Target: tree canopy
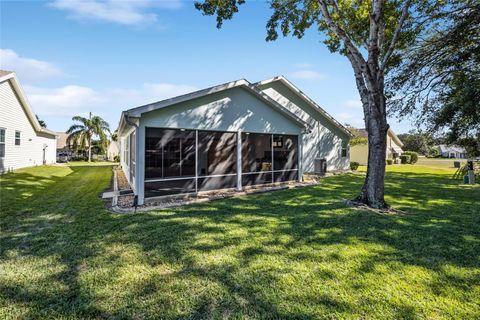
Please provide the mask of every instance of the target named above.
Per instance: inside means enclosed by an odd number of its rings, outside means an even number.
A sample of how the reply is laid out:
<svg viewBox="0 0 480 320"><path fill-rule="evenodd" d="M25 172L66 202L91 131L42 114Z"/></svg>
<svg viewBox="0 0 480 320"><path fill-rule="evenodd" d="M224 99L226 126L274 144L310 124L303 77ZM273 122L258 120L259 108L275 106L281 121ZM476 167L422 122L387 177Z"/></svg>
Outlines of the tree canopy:
<svg viewBox="0 0 480 320"><path fill-rule="evenodd" d="M69 135L67 139L67 143L73 146L73 150L88 150L88 160L91 161L91 153L93 145L93 138L98 138L97 146L104 150L107 148L108 141L107 134L110 133L109 124L99 116L91 116L91 113L89 118L79 116L75 116L71 119L75 122L67 131Z"/></svg>
<svg viewBox="0 0 480 320"><path fill-rule="evenodd" d="M389 82L390 108L401 117L409 116L415 118L418 124L425 124L429 130L438 132L447 131L447 142L473 144L480 139L480 2L476 0L455 0L449 2L431 28L424 32L410 49L403 49L404 61L396 67Z"/></svg>

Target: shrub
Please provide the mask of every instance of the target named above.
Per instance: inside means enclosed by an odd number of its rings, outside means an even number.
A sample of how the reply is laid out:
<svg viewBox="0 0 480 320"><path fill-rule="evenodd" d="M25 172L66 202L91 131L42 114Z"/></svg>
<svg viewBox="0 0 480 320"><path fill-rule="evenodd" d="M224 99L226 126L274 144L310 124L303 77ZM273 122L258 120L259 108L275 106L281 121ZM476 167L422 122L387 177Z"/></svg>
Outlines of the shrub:
<svg viewBox="0 0 480 320"><path fill-rule="evenodd" d="M393 163L393 159L387 159L386 162L387 165L392 165Z"/></svg>
<svg viewBox="0 0 480 320"><path fill-rule="evenodd" d="M402 153L402 155L406 155L408 156L409 154L410 158L410 162L407 163L414 164L418 161L418 153L417 153L413 151L406 151Z"/></svg>
<svg viewBox="0 0 480 320"><path fill-rule="evenodd" d="M430 149L429 147L428 153L428 157L432 158L439 157L440 154L439 153L438 149L435 147L431 147Z"/></svg>
<svg viewBox="0 0 480 320"><path fill-rule="evenodd" d="M87 159L87 157L80 155L76 155L78 156L72 156L70 159L70 161L86 161Z"/></svg>
<svg viewBox="0 0 480 320"><path fill-rule="evenodd" d="M120 162L120 157L121 156L118 155L114 156L113 160L115 161L113 162Z"/></svg>
<svg viewBox="0 0 480 320"><path fill-rule="evenodd" d="M350 165L351 170L355 170L354 171L358 169L359 165L359 163L357 162L351 162Z"/></svg>
<svg viewBox="0 0 480 320"><path fill-rule="evenodd" d="M411 163L411 157L410 155L402 154L400 157L402 165L403 164L407 164Z"/></svg>

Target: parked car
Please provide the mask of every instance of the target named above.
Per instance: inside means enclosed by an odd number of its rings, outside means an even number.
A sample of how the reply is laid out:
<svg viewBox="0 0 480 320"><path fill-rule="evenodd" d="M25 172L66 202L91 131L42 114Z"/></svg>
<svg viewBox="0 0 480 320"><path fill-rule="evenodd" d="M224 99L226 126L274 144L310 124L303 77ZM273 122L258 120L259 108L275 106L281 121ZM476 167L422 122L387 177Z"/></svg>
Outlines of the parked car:
<svg viewBox="0 0 480 320"><path fill-rule="evenodd" d="M65 163L69 161L69 155L66 153L59 153L57 156L57 162L60 163Z"/></svg>

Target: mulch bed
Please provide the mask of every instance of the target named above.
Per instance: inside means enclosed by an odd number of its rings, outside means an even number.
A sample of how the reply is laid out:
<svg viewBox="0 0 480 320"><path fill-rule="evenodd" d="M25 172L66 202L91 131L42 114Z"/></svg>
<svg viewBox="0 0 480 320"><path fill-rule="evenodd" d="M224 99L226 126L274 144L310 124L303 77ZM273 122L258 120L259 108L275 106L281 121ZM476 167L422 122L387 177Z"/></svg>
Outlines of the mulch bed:
<svg viewBox="0 0 480 320"><path fill-rule="evenodd" d="M261 193L299 187L307 186L317 184L317 182L304 183L296 182L285 182L272 185L254 186L246 188L242 191L238 191L233 189L223 190L218 190L205 192L201 192L196 195L176 195L167 197L146 199L145 204L137 207L136 211L145 211L179 206L191 204L240 196L251 194ZM117 205L120 209L121 212L132 212L136 210L133 208L134 196L132 195L123 195L118 197L118 201Z"/></svg>

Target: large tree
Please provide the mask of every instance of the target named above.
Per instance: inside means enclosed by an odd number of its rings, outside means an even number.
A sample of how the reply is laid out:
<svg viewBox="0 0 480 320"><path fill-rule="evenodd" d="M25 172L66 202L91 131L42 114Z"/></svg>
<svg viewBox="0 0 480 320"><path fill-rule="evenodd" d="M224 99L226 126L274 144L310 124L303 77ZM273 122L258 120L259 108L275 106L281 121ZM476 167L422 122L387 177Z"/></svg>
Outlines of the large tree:
<svg viewBox="0 0 480 320"><path fill-rule="evenodd" d="M109 124L99 116L92 116L90 112L89 119L81 116L75 116L71 119L75 122L67 131L68 135L67 142L69 145L73 145L74 149L88 150L88 160L90 163L93 143L92 139L95 137L98 138L99 144L106 148L108 141L107 134L110 134Z"/></svg>
<svg viewBox="0 0 480 320"><path fill-rule="evenodd" d="M432 131L446 132L447 142L462 144L480 152L480 20L480 2L476 0L452 0L435 23L435 27L428 30L423 37L418 37L414 45L404 52L404 61L393 70L389 88L393 97L390 102L390 108L401 116L411 116Z"/></svg>
<svg viewBox="0 0 480 320"><path fill-rule="evenodd" d="M435 11L438 1L420 0L415 1L381 0L271 0L270 5L273 12L267 23L267 40L276 40L279 32L285 36L292 35L301 39L307 29L315 25L324 36L323 41L332 52L337 52L345 56L350 62L362 103L366 130L368 131L368 139L369 149L367 174L358 201L375 208L387 207L384 197L384 187L387 129L388 131L385 90L385 75L391 66L398 64L402 57L398 55L398 49L406 48L414 41L416 36L429 23L421 23L425 17ZM195 7L207 15L215 15L218 29L222 26L223 21L231 19L245 0L206 0L202 2L196 2Z"/></svg>

